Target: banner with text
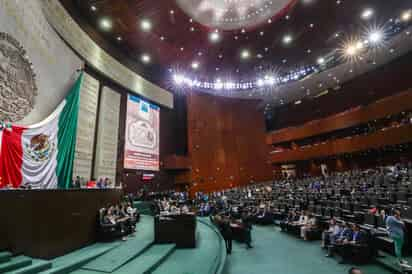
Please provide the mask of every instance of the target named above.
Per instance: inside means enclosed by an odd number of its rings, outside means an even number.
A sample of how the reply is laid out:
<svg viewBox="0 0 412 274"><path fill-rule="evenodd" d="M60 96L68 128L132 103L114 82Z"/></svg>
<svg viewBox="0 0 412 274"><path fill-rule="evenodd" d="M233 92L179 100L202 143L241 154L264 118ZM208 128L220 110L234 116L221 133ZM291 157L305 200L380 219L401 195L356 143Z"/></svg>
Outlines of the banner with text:
<svg viewBox="0 0 412 274"><path fill-rule="evenodd" d="M125 138L125 147L124 166L126 169L147 170L151 170L155 171L159 170L159 117L160 112L159 107L133 95L129 95L127 103L126 131Z"/></svg>

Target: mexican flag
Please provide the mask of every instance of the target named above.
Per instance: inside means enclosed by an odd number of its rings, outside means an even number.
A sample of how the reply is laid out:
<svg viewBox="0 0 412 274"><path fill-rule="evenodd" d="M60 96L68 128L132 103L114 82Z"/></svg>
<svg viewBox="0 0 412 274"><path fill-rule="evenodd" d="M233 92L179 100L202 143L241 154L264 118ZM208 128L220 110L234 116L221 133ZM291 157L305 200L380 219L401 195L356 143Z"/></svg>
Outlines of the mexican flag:
<svg viewBox="0 0 412 274"><path fill-rule="evenodd" d="M0 129L0 188L7 186L11 186L16 188L22 185L29 185L34 189L42 189L69 188L72 179L73 163L75 152L76 137L79 105L79 98L83 75L80 75L76 82L67 96L50 116L40 123L26 127L16 125L4 126Z"/></svg>

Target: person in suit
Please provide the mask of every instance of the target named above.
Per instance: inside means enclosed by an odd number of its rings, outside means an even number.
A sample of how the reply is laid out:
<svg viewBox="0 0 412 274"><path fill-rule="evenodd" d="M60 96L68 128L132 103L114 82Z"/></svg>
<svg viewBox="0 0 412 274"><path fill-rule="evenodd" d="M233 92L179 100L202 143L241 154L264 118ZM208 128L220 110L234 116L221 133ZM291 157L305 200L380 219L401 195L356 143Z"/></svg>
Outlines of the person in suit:
<svg viewBox="0 0 412 274"><path fill-rule="evenodd" d="M338 263L346 263L352 256L353 248L357 246L366 242L366 238L365 234L361 231L360 226L357 224L353 224L352 227L352 232L353 230L352 236L350 240L346 240L339 245L337 247L338 252L342 255L342 260Z"/></svg>
<svg viewBox="0 0 412 274"><path fill-rule="evenodd" d="M326 256L327 257L332 257L339 246L344 244L348 242L352 239L352 236L353 232L351 227L348 223L344 223L342 224L343 228L336 238L333 242L331 240L331 245L328 246L328 252Z"/></svg>
<svg viewBox="0 0 412 274"><path fill-rule="evenodd" d="M248 249L254 247L251 245L252 239L251 235L252 227L252 217L249 212L245 211L244 211L242 215L242 219L244 236L244 240Z"/></svg>
<svg viewBox="0 0 412 274"><path fill-rule="evenodd" d="M226 248L227 254L231 254L232 248L233 233L232 230L230 222L230 218L228 216L224 216L220 223L220 230L223 237L225 241Z"/></svg>

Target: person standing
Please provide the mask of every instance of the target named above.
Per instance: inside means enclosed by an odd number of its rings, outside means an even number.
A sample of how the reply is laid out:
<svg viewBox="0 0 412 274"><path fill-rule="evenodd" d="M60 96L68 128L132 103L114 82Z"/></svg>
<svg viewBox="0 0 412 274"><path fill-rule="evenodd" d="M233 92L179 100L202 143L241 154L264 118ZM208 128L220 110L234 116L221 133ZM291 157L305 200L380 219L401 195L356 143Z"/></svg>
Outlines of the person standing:
<svg viewBox="0 0 412 274"><path fill-rule="evenodd" d="M244 234L244 240L248 249L254 247L251 245L252 239L251 235L252 225L252 216L246 211L244 211L242 215L242 219Z"/></svg>
<svg viewBox="0 0 412 274"><path fill-rule="evenodd" d="M386 224L389 234L390 238L394 241L395 250L395 254L401 265L403 264L407 264L407 262L406 261L402 259L402 250L404 243L404 233L405 225L403 221L401 219L401 215L399 210L394 210L393 215L394 216L388 216L386 219Z"/></svg>
<svg viewBox="0 0 412 274"><path fill-rule="evenodd" d="M230 218L228 216L224 216L222 221L221 224L221 232L223 237L225 241L226 248L227 254L231 254L232 248L233 233L232 230L230 222Z"/></svg>

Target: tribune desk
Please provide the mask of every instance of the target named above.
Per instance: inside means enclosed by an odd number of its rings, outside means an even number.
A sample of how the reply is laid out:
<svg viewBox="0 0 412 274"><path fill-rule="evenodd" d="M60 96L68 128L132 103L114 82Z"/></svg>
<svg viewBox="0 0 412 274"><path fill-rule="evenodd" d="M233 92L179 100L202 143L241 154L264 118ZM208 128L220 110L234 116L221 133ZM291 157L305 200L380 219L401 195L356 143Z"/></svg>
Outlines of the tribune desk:
<svg viewBox="0 0 412 274"><path fill-rule="evenodd" d="M160 244L165 243L175 243L178 248L196 248L196 217L194 213L184 214L165 214L163 213L155 216L154 228L155 232L155 242Z"/></svg>
<svg viewBox="0 0 412 274"><path fill-rule="evenodd" d="M119 202L124 192L120 189L84 189L62 190L0 190L0 251L7 250L15 254L23 254L31 257L48 259L63 255L96 241L97 235L97 222L98 210L102 207Z"/></svg>

